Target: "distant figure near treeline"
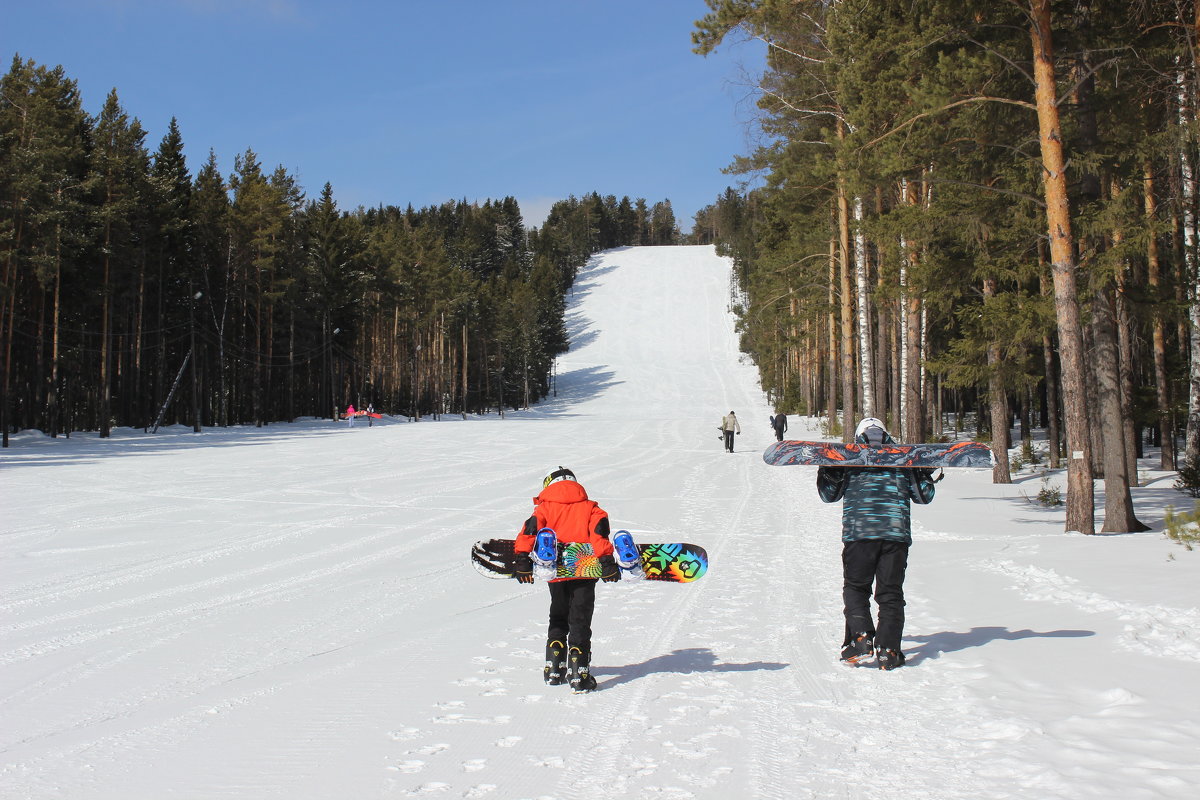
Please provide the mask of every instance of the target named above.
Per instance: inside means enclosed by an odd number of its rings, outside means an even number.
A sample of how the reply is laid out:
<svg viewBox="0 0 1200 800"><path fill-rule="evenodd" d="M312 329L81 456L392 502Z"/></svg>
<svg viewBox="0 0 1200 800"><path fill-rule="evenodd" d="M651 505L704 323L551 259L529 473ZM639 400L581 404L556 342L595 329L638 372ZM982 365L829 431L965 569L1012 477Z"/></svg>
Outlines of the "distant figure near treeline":
<svg viewBox="0 0 1200 800"><path fill-rule="evenodd" d="M724 416L720 427L724 437L725 450L730 453L734 452L733 443L735 434L740 436L740 425L735 414L732 410L728 415Z"/></svg>
<svg viewBox="0 0 1200 800"><path fill-rule="evenodd" d="M784 432L787 430L787 420L786 415L782 413L778 413L770 418L770 423L775 433L777 441L782 441Z"/></svg>

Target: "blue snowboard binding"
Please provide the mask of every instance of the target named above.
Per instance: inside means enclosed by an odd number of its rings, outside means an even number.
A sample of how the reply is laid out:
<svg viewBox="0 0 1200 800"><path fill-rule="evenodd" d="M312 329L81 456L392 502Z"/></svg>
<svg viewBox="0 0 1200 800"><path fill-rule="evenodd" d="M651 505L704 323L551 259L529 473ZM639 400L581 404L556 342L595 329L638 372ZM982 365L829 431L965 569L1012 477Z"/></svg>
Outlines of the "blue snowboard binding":
<svg viewBox="0 0 1200 800"><path fill-rule="evenodd" d="M641 555L630 533L624 529L616 533L611 539L614 550L614 558L625 579L634 579L644 577L641 565Z"/></svg>
<svg viewBox="0 0 1200 800"><path fill-rule="evenodd" d="M538 565L551 567L555 566L558 556L558 545L556 533L552 528L543 528L536 533L535 543L531 555L533 561Z"/></svg>

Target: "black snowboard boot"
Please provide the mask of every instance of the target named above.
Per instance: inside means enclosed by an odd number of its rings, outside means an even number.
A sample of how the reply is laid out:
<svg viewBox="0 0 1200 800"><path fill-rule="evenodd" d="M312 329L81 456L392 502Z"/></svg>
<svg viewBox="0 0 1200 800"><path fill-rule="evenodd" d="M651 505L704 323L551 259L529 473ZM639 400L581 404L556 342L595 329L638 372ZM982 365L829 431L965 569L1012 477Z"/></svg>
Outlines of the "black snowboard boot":
<svg viewBox="0 0 1200 800"><path fill-rule="evenodd" d="M569 651L569 684L575 693L589 692L595 689L597 685L595 678L590 674L590 652L572 646Z"/></svg>
<svg viewBox="0 0 1200 800"><path fill-rule="evenodd" d="M882 670L891 670L903 665L906 660L904 655L900 650L894 649L885 649L878 652L878 667Z"/></svg>
<svg viewBox="0 0 1200 800"><path fill-rule="evenodd" d="M875 654L871 635L864 632L856 635L843 649L840 657L843 662L854 665Z"/></svg>
<svg viewBox="0 0 1200 800"><path fill-rule="evenodd" d="M567 678L566 671L567 652L565 644L558 640L548 640L546 647L546 661L543 674L545 682L549 685L555 686L565 683Z"/></svg>

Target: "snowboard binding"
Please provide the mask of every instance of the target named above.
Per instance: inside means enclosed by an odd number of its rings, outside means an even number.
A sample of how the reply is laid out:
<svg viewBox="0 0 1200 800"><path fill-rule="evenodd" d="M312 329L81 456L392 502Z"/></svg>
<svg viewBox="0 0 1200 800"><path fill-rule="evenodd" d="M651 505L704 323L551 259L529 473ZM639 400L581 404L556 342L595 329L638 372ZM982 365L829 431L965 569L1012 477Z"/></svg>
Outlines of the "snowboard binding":
<svg viewBox="0 0 1200 800"><path fill-rule="evenodd" d="M543 579L549 579L556 576L559 551L556 532L550 528L543 528L536 534L534 546L530 554L534 565L534 575Z"/></svg>
<svg viewBox="0 0 1200 800"><path fill-rule="evenodd" d="M630 533L624 529L616 533L611 539L614 550L614 558L618 566L623 573L622 578L627 579L634 579L643 577L644 573L641 567L641 555Z"/></svg>

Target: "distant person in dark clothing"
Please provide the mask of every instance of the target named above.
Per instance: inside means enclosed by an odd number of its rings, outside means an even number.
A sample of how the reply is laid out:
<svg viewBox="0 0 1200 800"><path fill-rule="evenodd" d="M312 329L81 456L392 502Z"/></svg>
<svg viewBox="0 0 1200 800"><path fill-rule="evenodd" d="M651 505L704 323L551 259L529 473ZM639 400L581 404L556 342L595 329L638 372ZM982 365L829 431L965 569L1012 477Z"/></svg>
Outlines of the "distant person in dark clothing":
<svg viewBox="0 0 1200 800"><path fill-rule="evenodd" d="M786 415L782 413L779 413L772 417L771 418L771 425L774 430L777 441L782 441L784 432L787 430L787 419Z"/></svg>
<svg viewBox="0 0 1200 800"><path fill-rule="evenodd" d="M822 501L828 503L843 500L842 524L845 633L841 660L854 665L876 654L879 669L890 670L906 662L901 649L905 604L903 586L911 537L910 503L927 504L933 500L935 489L932 470L911 468L837 467L821 466L817 475L817 487ZM881 421L867 417L857 426L855 439L856 443L876 445L895 443ZM872 583L878 610L878 626L872 620L870 602Z"/></svg>

